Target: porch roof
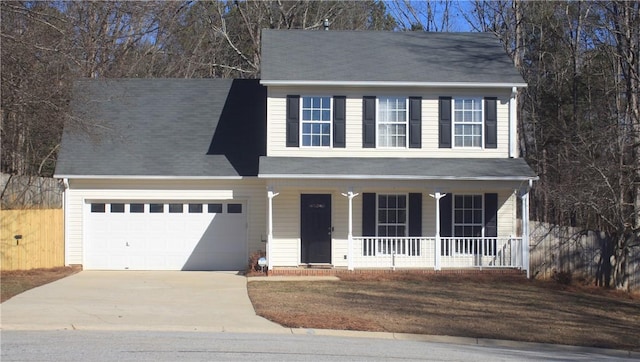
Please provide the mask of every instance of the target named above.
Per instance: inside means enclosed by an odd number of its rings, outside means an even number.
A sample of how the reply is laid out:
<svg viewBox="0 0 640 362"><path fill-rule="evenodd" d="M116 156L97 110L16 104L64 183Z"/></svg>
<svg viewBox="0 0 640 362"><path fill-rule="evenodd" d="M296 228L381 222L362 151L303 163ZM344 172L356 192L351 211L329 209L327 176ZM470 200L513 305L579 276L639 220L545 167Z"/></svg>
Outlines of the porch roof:
<svg viewBox="0 0 640 362"><path fill-rule="evenodd" d="M261 156L258 176L262 178L301 179L396 179L419 180L502 180L507 181L538 180L537 176L524 160L520 158L320 158L298 157L271 157Z"/></svg>

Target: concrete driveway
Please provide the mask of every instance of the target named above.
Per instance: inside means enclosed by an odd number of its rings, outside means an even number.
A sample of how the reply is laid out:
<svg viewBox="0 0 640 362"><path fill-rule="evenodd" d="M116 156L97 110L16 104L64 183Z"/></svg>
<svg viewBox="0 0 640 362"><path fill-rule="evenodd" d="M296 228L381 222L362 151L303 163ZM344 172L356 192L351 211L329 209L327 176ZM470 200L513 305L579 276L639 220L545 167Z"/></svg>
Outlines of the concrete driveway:
<svg viewBox="0 0 640 362"><path fill-rule="evenodd" d="M91 330L149 330L290 333L289 330L256 315L247 294L245 277L232 272L125 271L83 271L74 275L20 294L1 304L1 329L6 330L59 330L68 329Z"/></svg>

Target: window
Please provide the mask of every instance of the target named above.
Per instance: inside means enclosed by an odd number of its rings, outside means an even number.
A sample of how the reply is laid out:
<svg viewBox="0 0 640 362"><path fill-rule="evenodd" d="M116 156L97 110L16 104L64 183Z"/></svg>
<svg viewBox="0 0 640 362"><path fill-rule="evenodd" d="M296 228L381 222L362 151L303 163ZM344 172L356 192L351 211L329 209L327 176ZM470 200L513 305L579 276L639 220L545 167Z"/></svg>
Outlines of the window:
<svg viewBox="0 0 640 362"><path fill-rule="evenodd" d="M242 213L242 204L228 204L227 207L227 211L229 214L236 213Z"/></svg>
<svg viewBox="0 0 640 362"><path fill-rule="evenodd" d="M222 204L218 203L214 203L212 204L208 204L208 213L222 213Z"/></svg>
<svg viewBox="0 0 640 362"><path fill-rule="evenodd" d="M455 147L482 147L482 137L483 119L482 98L471 98L469 99L455 99L453 108L454 140Z"/></svg>
<svg viewBox="0 0 640 362"><path fill-rule="evenodd" d="M457 253L466 254L477 254L479 251L481 240L475 238L481 238L483 235L483 195L454 195L454 223L453 228L456 239L455 249ZM471 239L460 239L460 237L468 237Z"/></svg>
<svg viewBox="0 0 640 362"><path fill-rule="evenodd" d="M113 203L110 205L110 209L111 213L124 213L124 204L122 203Z"/></svg>
<svg viewBox="0 0 640 362"><path fill-rule="evenodd" d="M183 213L183 204L169 204L169 213Z"/></svg>
<svg viewBox="0 0 640 362"><path fill-rule="evenodd" d="M203 211L203 205L201 204L189 204L188 208L188 212L191 213L202 213Z"/></svg>
<svg viewBox="0 0 640 362"><path fill-rule="evenodd" d="M144 204L140 203L134 203L130 204L130 213L144 213Z"/></svg>
<svg viewBox="0 0 640 362"><path fill-rule="evenodd" d="M91 212L94 213L105 213L105 204L103 203L92 203L91 206Z"/></svg>
<svg viewBox="0 0 640 362"><path fill-rule="evenodd" d="M407 121L408 117L407 104L407 98L403 97L380 97L378 100L377 115L377 121L378 147L406 147L407 141Z"/></svg>
<svg viewBox="0 0 640 362"><path fill-rule="evenodd" d="M378 212L377 235L382 237L387 236L405 237L407 229L407 202L406 195L384 195L380 194L378 197Z"/></svg>
<svg viewBox="0 0 640 362"><path fill-rule="evenodd" d="M301 118L301 128L302 146L315 147L331 147L331 125L332 121L331 116L331 97L312 97L307 96L302 97Z"/></svg>
<svg viewBox="0 0 640 362"><path fill-rule="evenodd" d="M152 213L163 213L164 211L164 204L158 203L153 203L149 204L149 212Z"/></svg>
<svg viewBox="0 0 640 362"><path fill-rule="evenodd" d="M454 195L454 236L458 237L462 236L467 237L482 237L483 219L483 210L482 195Z"/></svg>

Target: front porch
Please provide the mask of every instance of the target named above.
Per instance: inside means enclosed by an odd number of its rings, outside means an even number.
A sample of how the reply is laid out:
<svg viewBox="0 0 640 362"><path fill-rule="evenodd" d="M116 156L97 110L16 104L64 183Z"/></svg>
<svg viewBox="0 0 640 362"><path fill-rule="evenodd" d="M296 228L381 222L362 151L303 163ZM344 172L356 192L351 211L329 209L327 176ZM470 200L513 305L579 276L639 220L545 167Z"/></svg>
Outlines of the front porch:
<svg viewBox="0 0 640 362"><path fill-rule="evenodd" d="M438 270L449 268L463 269L468 268L523 268L523 238L519 237L499 238L480 238L466 237L462 238L428 237L353 237L353 243L348 258L353 261L352 269L372 268L405 269L424 268Z"/></svg>

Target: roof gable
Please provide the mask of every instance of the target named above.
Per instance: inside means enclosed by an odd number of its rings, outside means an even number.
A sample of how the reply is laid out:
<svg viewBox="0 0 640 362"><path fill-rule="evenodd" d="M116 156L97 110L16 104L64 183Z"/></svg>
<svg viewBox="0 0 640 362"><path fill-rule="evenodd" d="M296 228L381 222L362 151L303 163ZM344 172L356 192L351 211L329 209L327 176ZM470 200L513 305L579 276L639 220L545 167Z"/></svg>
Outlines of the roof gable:
<svg viewBox="0 0 640 362"><path fill-rule="evenodd" d="M488 33L439 33L417 32L348 31L265 30L262 35L261 77L263 84L280 81L302 81L315 82L328 81L351 82L400 82L423 83L486 83L524 86L524 82L497 38Z"/></svg>

